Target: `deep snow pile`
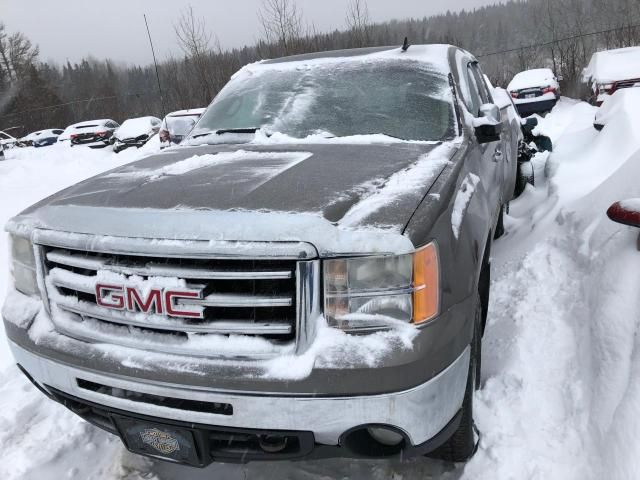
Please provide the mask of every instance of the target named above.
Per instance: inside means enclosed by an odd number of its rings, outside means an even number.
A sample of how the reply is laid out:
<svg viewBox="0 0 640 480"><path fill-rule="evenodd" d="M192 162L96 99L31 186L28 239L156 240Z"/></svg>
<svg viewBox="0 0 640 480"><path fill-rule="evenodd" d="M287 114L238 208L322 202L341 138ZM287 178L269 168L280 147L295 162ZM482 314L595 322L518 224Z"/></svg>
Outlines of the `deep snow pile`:
<svg viewBox="0 0 640 480"><path fill-rule="evenodd" d="M640 340L635 337L640 315L640 253L635 249L638 231L609 221L604 212L613 201L640 196L640 139L632 133L640 118L639 109L625 108L599 134L592 126L595 110L588 105L563 99L551 114L541 121L539 129L553 139L556 151L535 158L536 188L528 187L523 197L512 203L505 221L508 234L494 244L492 296L487 332L483 344L483 389L476 394L476 419L482 434L479 451L469 464L458 467L423 459L404 462L336 460L298 463L252 464L247 466L215 465L202 471L142 459L124 451L118 440L88 425L45 398L25 381L12 364L5 346L0 347L0 479L60 478L257 479L337 478L395 480L415 478L472 479L623 479L640 478ZM0 163L0 222L39 198L77 180L132 159L141 152L127 151L117 156L108 152L53 148L10 152L8 161ZM6 236L0 239L0 266L6 269ZM0 275L0 297L4 296L6 278Z"/></svg>

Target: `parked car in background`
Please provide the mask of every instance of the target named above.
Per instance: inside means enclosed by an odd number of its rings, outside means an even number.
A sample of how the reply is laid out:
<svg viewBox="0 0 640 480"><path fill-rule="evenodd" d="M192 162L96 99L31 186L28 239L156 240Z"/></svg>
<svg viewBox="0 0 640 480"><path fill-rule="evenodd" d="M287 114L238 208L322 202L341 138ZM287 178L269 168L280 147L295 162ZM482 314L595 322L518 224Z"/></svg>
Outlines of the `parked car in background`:
<svg viewBox="0 0 640 480"><path fill-rule="evenodd" d="M144 145L147 141L159 132L162 121L159 118L150 116L127 119L116 131L114 135L114 152L118 153L123 150L130 147L135 147L139 148Z"/></svg>
<svg viewBox="0 0 640 480"><path fill-rule="evenodd" d="M47 129L30 133L30 134L22 138L21 142L28 146L41 147L48 146L56 143L59 136L65 131L62 129Z"/></svg>
<svg viewBox="0 0 640 480"><path fill-rule="evenodd" d="M605 100L618 90L640 86L640 47L625 48L603 51L594 53L589 64L583 72L583 81L589 84L592 94L589 102L600 107Z"/></svg>
<svg viewBox="0 0 640 480"><path fill-rule="evenodd" d="M3 147L5 149L9 149L18 146L22 146L22 143L17 139L4 131L0 131L0 143Z"/></svg>
<svg viewBox="0 0 640 480"><path fill-rule="evenodd" d="M93 148L102 148L113 143L113 137L115 130L119 127L118 123L110 119L97 120L82 122L74 125L70 133L71 146L77 146L81 145Z"/></svg>
<svg viewBox="0 0 640 480"><path fill-rule="evenodd" d="M179 144L190 132L206 109L204 108L195 108L193 109L181 110L170 113L163 119L159 134L161 143L161 149L174 144Z"/></svg>
<svg viewBox="0 0 640 480"><path fill-rule="evenodd" d="M632 89L627 89L617 90L610 96L608 96L606 100L596 112L594 123L594 128L600 132L607 124L611 120L618 117L628 105L640 105L640 88L634 88Z"/></svg>
<svg viewBox="0 0 640 480"><path fill-rule="evenodd" d="M523 117L536 113L541 114L550 111L556 104L560 97L560 87L557 78L551 69L545 68L529 70L516 74L509 84L507 88L517 107L519 114Z"/></svg>

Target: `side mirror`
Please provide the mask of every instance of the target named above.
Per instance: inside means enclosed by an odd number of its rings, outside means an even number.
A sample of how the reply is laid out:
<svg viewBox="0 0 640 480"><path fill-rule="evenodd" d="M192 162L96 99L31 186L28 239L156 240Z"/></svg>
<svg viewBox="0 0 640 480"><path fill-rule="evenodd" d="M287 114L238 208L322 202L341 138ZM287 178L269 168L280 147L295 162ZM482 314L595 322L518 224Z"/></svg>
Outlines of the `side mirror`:
<svg viewBox="0 0 640 480"><path fill-rule="evenodd" d="M480 107L480 117L475 119L474 120L474 126L477 139L480 144L488 143L492 142L499 141L502 128L501 112L498 106L494 104L485 104Z"/></svg>
<svg viewBox="0 0 640 480"><path fill-rule="evenodd" d="M608 209L607 214L610 219L618 223L640 228L640 198L636 198L618 202L615 203Z"/></svg>

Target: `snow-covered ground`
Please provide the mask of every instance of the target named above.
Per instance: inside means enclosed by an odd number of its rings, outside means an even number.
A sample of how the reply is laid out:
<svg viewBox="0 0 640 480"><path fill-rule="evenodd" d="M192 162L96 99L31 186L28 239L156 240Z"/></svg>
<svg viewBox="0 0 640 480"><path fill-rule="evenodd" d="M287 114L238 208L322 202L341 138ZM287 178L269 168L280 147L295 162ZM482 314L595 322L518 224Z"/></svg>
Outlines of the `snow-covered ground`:
<svg viewBox="0 0 640 480"><path fill-rule="evenodd" d="M610 222L604 212L614 200L640 196L640 134L636 134L640 108L624 108L599 134L592 126L595 110L587 104L563 99L538 127L554 140L555 151L536 157L536 188L529 187L523 196L512 203L506 221L507 235L494 245L492 295L487 332L483 344L483 387L476 395L476 419L482 434L479 451L467 465L458 467L426 459L406 462L335 460L276 464L214 465L203 471L143 459L125 451L118 440L87 424L40 394L17 371L4 344L0 346L0 479L210 479L428 479L640 479L640 338L635 334L640 320L640 254L636 247L638 231ZM0 223L38 199L76 181L146 154L140 150L119 153L60 147L13 150L0 165ZM0 268L7 269L6 235L0 235ZM0 275L0 302L6 289L6 274Z"/></svg>

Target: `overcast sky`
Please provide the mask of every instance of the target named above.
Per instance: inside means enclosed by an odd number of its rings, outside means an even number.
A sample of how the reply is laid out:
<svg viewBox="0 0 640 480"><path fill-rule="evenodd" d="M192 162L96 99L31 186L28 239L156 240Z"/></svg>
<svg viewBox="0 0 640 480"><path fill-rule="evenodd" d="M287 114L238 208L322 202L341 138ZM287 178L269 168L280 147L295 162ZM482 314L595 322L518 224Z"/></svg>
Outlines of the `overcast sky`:
<svg viewBox="0 0 640 480"><path fill-rule="evenodd" d="M165 58L172 53L178 55L180 50L176 43L173 26L182 9L191 3L197 15L205 17L209 27L218 37L223 48L252 44L261 35L257 13L261 0L22 0L0 0L0 21L6 24L8 32L21 31L40 47L41 59L63 62L68 59L74 62L89 54L97 58L110 58L122 62L144 64L152 62L142 14L147 14L158 57ZM378 21L396 18L418 17L445 12L449 9L454 11L496 3L498 0L367 0L372 19ZM320 32L343 27L347 0L295 0L303 11L305 22L313 23Z"/></svg>

